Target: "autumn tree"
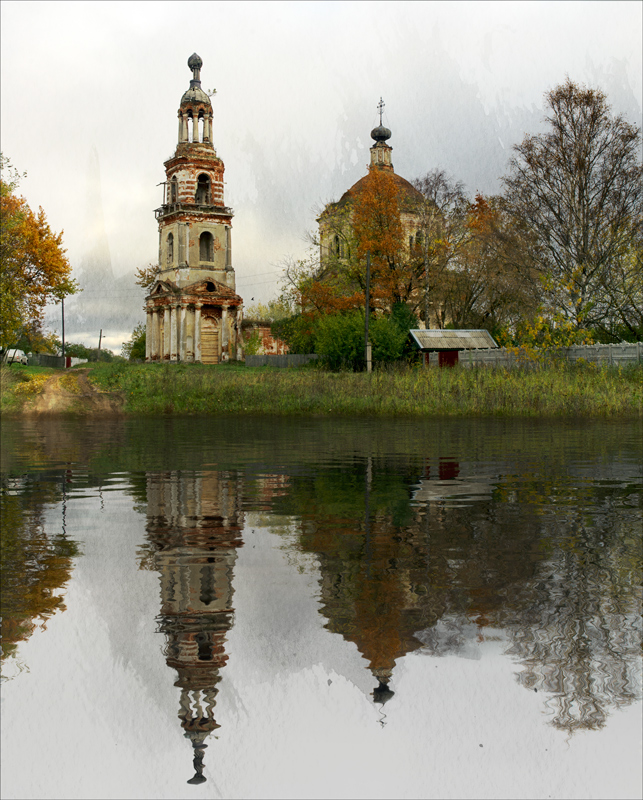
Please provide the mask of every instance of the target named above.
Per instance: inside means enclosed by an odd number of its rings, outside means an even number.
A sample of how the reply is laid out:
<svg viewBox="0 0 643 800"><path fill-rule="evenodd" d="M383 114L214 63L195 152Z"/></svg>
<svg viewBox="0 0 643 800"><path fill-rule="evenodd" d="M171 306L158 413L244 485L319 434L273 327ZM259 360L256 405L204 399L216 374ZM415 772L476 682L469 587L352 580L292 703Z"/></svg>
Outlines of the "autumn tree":
<svg viewBox="0 0 643 800"><path fill-rule="evenodd" d="M438 292L445 317L457 328L484 328L497 336L502 328L514 330L521 321L536 314L539 300L534 281L524 279L528 260L522 235L510 216L503 209L502 198L478 194L463 215L461 240L456 252L450 261L450 268L442 272L441 283Z"/></svg>
<svg viewBox="0 0 643 800"><path fill-rule="evenodd" d="M516 146L508 175L504 178L506 207L528 235L530 261L538 271L545 300L552 313L558 313L578 328L604 326L616 310L626 327L634 328L641 317L640 289L643 206L642 168L640 160L640 129L620 116L613 117L604 92L578 85L569 80L545 94L548 129L544 134L526 136L522 143ZM614 307L614 303L623 304L622 310Z"/></svg>
<svg viewBox="0 0 643 800"><path fill-rule="evenodd" d="M401 202L400 191L393 172L371 167L364 181L362 189L355 198L352 211L352 225L357 246L357 258L361 265L369 252L371 256L371 292L374 305L390 311L395 304L409 301L415 288L414 274L410 268L408 251L405 246L405 232L401 217Z"/></svg>
<svg viewBox="0 0 643 800"><path fill-rule="evenodd" d="M159 265L150 263L145 267L138 267L135 271L135 283L147 291L149 291L155 282L161 270Z"/></svg>
<svg viewBox="0 0 643 800"><path fill-rule="evenodd" d="M15 193L21 177L11 165L8 159L0 155L1 166L0 184L0 346L5 349L14 344L26 327L41 329L45 305L52 300L60 300L78 290L77 284L71 277L71 268L62 245L62 233L56 234L49 228L43 208L35 215L24 199Z"/></svg>
<svg viewBox="0 0 643 800"><path fill-rule="evenodd" d="M468 199L462 182L454 179L441 169L434 169L412 183L422 196L422 202L418 204L419 226L414 245L414 261L417 283L421 288L421 308L426 325L430 328L431 310L439 328L445 327L448 317L444 290L449 282L449 269L467 241L471 232L467 222Z"/></svg>

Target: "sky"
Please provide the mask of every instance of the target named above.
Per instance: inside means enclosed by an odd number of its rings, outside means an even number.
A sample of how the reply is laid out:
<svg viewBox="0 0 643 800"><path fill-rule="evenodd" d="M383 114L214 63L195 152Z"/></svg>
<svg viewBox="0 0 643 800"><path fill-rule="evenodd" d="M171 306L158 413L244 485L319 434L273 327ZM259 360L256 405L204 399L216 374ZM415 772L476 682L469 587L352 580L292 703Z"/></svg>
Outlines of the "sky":
<svg viewBox="0 0 643 800"><path fill-rule="evenodd" d="M191 76L186 60L195 51L203 58L202 86L218 91L213 99L215 148L225 164L226 204L233 207L233 257L238 291L247 306L277 297L284 259L304 257L318 212L366 173L371 130L377 123L377 102L383 97L395 171L411 180L439 167L464 182L470 194L498 192L514 144L544 129L543 94L569 77L574 81L602 88L615 112L641 125L643 4L634 2L81 2L3 2L1 6L1 149L20 172L28 172L19 189L33 208L42 206L54 231L64 230L64 241L76 276L87 269L99 238L118 283L108 298L117 310L139 290L133 285L134 269L157 261L158 232L153 210L160 205L163 164L177 146L177 108ZM144 315L128 306L104 334L107 345L117 349ZM96 344L100 319L83 330L86 345Z"/></svg>

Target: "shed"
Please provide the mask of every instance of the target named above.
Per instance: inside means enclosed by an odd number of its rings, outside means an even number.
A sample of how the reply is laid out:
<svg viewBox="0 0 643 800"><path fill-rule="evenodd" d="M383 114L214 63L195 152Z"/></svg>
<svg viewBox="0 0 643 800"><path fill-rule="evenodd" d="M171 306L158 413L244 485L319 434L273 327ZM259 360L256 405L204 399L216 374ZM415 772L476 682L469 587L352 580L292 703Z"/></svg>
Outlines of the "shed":
<svg viewBox="0 0 643 800"><path fill-rule="evenodd" d="M439 352L439 366L452 366L458 363L458 352L462 350L497 348L497 344L487 330L483 329L457 330L443 329L418 329L409 331L415 344L424 355L424 363L427 364L426 353Z"/></svg>

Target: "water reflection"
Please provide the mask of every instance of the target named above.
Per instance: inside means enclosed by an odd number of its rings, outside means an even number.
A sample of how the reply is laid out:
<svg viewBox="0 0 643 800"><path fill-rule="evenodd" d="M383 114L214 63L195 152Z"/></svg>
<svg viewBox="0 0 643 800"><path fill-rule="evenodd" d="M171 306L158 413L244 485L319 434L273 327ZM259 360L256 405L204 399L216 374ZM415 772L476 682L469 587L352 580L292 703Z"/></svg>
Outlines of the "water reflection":
<svg viewBox="0 0 643 800"><path fill-rule="evenodd" d="M72 574L74 559L80 553L78 544L67 537L66 526L66 484L72 480L69 472L45 476L44 480L32 476L4 477L0 489L2 504L2 534L0 538L0 604L2 624L1 656L3 661L8 657L16 657L19 643L27 640L37 628L45 629L47 621L55 614L65 610L64 590ZM45 510L50 504L61 502L61 512L57 529L45 525Z"/></svg>
<svg viewBox="0 0 643 800"><path fill-rule="evenodd" d="M80 549L65 533L65 509L83 490L98 496L118 486L146 517L146 539L139 551L140 567L158 572L160 585L159 632L163 634L165 662L174 671L180 727L192 748L194 783L204 782L204 751L219 723L215 711L234 615L234 571L241 548L245 511L261 512L267 526L282 537L283 547L315 564L320 615L327 630L354 645L363 657L373 700L394 715L399 697L400 661L408 655L480 657L480 643L496 637L518 665L517 679L525 689L542 693L551 711L551 722L564 731L601 727L613 710L639 698L641 522L640 438L595 425L591 429L463 422L455 424L370 426L350 422L271 426L253 420L208 427L181 420L99 427L45 424L9 432L10 444L3 449L3 509L2 562L3 656L12 655L38 624L64 608L63 592ZM58 522L45 513L55 506Z"/></svg>
<svg viewBox="0 0 643 800"><path fill-rule="evenodd" d="M413 459L393 465L385 459L368 457L340 468L321 468L309 475L291 475L289 490L273 500L272 510L297 520L296 548L315 556L320 569L321 609L328 629L355 643L378 683L373 693L375 700L390 700L395 662L410 652L442 655L471 653L488 636L508 639L508 651L524 667L517 677L524 687L547 692L554 726L567 730L602 727L610 710L640 697L639 647L640 637L640 511L632 504L633 484L609 485L549 473L546 479L517 475L515 465L505 463L497 475L481 474L451 458L440 460L434 469Z"/></svg>
<svg viewBox="0 0 643 800"><path fill-rule="evenodd" d="M174 685L180 688L179 716L185 737L192 743L195 774L187 783L195 784L205 782L203 759L208 735L220 727L213 715L221 672L228 659L225 649L226 637L233 624L233 569L242 540L243 515L238 480L228 474L213 471L200 473L177 471L147 475L147 543L140 551L141 567L160 572L161 612L158 617L158 630L164 634L166 663L179 674Z"/></svg>

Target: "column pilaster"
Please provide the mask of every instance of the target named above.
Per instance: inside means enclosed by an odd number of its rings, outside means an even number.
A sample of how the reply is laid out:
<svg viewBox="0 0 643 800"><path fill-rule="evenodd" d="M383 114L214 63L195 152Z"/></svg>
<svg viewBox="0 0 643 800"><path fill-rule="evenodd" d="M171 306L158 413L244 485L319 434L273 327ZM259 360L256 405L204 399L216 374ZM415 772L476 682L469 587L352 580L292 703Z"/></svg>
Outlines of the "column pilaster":
<svg viewBox="0 0 643 800"><path fill-rule="evenodd" d="M170 360L170 343L171 333L170 310L169 306L165 306L163 310L163 337L162 356L162 360Z"/></svg>
<svg viewBox="0 0 643 800"><path fill-rule="evenodd" d="M179 325L178 327L179 331L178 336L179 340L178 345L178 353L180 361L187 361L187 327L186 318L187 310L185 302L182 302L179 309Z"/></svg>
<svg viewBox="0 0 643 800"><path fill-rule="evenodd" d="M148 362L151 360L152 344L153 318L152 309L148 306L146 309L146 344L145 361Z"/></svg>
<svg viewBox="0 0 643 800"><path fill-rule="evenodd" d="M194 360L200 363L202 358L201 349L201 313L202 303L195 303L194 326Z"/></svg>
<svg viewBox="0 0 643 800"><path fill-rule="evenodd" d="M178 329L177 331L178 313L178 307L175 303L170 309L170 361L175 362L177 361L177 338Z"/></svg>

